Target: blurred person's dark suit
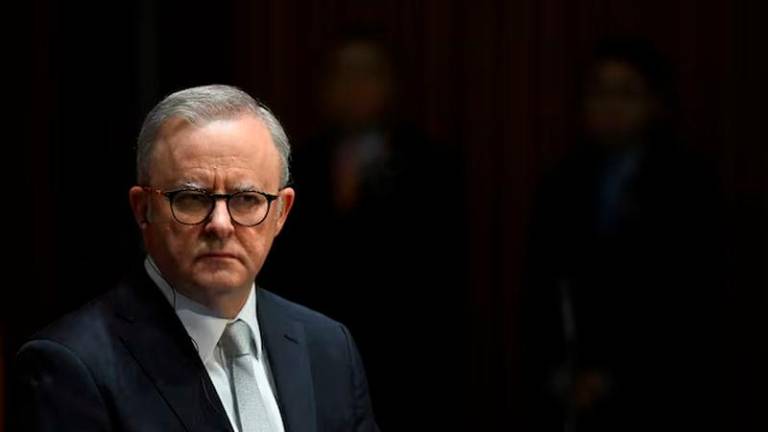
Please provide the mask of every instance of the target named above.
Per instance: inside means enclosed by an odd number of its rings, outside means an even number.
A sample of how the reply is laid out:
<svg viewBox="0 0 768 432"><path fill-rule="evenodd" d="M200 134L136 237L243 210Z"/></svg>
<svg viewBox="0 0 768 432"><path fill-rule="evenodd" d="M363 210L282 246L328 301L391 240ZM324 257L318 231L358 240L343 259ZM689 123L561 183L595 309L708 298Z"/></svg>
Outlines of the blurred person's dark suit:
<svg viewBox="0 0 768 432"><path fill-rule="evenodd" d="M580 396L562 394L569 391L567 380L593 380L606 394L581 416L587 430L626 430L636 426L670 423L680 426L704 420L715 411L703 409L716 399L718 345L716 300L720 280L718 254L719 236L710 178L682 155L668 149L648 149L623 200L626 212L610 229L600 226L598 212L601 175L606 169L606 156L589 149L570 158L544 187L533 224L530 277L526 323L530 349L535 351L529 376L539 380L534 386L551 404L559 391L564 399ZM573 331L572 340L568 340L567 331Z"/></svg>
<svg viewBox="0 0 768 432"><path fill-rule="evenodd" d="M334 200L334 169L344 135L331 130L319 136L297 152L293 162L296 167L295 188L307 201L298 203L295 217L281 244L276 245L276 257L286 257L306 263L305 271L294 273L287 279L280 277L281 291L297 290L293 296L340 319L366 336L358 335L377 411L377 419L384 428L389 424L396 428L401 424L422 425L458 422L445 417L419 416L426 411L436 413L448 394L441 389L448 387L461 388L466 378L464 363L447 362L447 356L453 355L464 335L464 316L456 314L465 308L461 294L465 275L462 258L464 201L460 175L453 160L445 157L414 128L386 128L384 136L369 130L367 137L387 139L387 157L368 166L359 186L359 197L352 206L341 208ZM297 291L309 282L328 277L333 283L321 289ZM281 262L276 258L270 271L279 275ZM462 396L451 396L449 402L458 403ZM453 373L450 384L443 379Z"/></svg>

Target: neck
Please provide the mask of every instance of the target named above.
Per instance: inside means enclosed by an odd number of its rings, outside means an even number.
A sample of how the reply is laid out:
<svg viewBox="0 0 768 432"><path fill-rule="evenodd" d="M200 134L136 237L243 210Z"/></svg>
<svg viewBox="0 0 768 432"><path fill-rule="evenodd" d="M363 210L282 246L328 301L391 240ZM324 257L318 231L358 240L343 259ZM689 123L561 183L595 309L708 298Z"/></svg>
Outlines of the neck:
<svg viewBox="0 0 768 432"><path fill-rule="evenodd" d="M251 286L243 288L223 290L203 289L179 289L180 292L187 297L211 310L216 315L222 318L233 319L239 314L246 302L250 294Z"/></svg>

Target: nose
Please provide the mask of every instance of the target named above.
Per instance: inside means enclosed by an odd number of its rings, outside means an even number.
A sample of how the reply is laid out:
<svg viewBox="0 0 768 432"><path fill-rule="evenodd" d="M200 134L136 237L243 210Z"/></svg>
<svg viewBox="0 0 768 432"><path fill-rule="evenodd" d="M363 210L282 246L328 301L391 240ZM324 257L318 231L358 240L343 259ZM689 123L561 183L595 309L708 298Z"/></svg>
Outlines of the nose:
<svg viewBox="0 0 768 432"><path fill-rule="evenodd" d="M230 236L234 232L234 228L232 220L228 210L226 200L219 199L215 201L214 207L208 221L205 225L205 232L220 238L225 238Z"/></svg>

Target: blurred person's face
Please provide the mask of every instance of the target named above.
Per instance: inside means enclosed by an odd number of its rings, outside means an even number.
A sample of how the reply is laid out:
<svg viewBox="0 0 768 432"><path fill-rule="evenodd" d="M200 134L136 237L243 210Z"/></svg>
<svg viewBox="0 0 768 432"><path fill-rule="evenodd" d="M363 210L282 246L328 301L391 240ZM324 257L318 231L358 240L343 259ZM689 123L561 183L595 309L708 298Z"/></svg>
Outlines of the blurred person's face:
<svg viewBox="0 0 768 432"><path fill-rule="evenodd" d="M374 44L365 42L353 42L343 46L333 54L326 83L324 99L327 108L330 112L331 117L349 127L367 126L380 120L385 113L390 102L392 87L392 80L389 62L382 50Z"/></svg>
<svg viewBox="0 0 768 432"><path fill-rule="evenodd" d="M628 63L617 60L605 60L596 65L586 90L585 111L586 130L589 135L603 145L618 146L637 142L638 138L644 133L658 110L658 99L652 94L644 77Z"/></svg>
<svg viewBox="0 0 768 432"><path fill-rule="evenodd" d="M163 275L174 288L202 304L209 305L216 304L216 297L247 292L261 268L275 238L283 226L294 199L294 191L290 188L280 189L281 164L278 152L267 129L259 119L251 115L243 115L233 119L216 120L201 126L194 126L178 118L167 121L159 132L150 163L150 187L166 191L193 187L206 190L211 193L232 193L244 190L257 190L280 196L272 204L265 220L257 226L249 227L235 224L228 213L226 200L217 200L209 218L197 225L184 225L174 220L168 200L165 196L134 186L130 191L130 200L136 219L140 224L146 248Z"/></svg>

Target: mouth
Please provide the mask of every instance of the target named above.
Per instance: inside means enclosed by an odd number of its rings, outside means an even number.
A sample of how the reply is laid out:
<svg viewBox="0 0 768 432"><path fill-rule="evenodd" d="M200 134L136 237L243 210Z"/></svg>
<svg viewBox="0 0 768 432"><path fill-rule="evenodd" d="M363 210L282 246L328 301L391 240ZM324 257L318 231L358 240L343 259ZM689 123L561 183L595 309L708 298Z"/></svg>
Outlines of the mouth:
<svg viewBox="0 0 768 432"><path fill-rule="evenodd" d="M208 259L223 260L228 259L232 259L236 260L237 256L233 254L229 253L219 252L208 252L210 253L205 253L198 256L198 260Z"/></svg>

